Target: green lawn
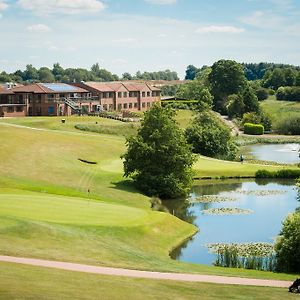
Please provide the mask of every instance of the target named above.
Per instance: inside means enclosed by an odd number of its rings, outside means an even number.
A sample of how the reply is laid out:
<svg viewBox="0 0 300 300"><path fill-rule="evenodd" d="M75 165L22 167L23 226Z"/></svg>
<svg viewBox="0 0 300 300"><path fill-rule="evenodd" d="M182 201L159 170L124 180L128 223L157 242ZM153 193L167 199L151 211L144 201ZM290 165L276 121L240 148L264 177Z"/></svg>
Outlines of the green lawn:
<svg viewBox="0 0 300 300"><path fill-rule="evenodd" d="M77 123L77 117L66 118L66 124L61 124L58 118L36 118L5 119L1 121L51 130L36 130L0 125L0 243L0 254L31 257L91 264L166 271L195 272L210 274L261 278L294 279L295 275L269 273L249 270L230 269L183 263L171 260L168 255L170 250L196 231L195 227L165 213L151 211L149 198L139 193L133 186L130 180L123 178L121 155L125 150L124 137L116 135L98 134L88 134L75 131L71 125ZM201 157L195 165L196 176L250 175L263 166L227 162ZM10 275L11 298L16 297L21 290L11 288L16 284L24 286L21 277L26 274L25 267L17 267ZM64 279L72 283L73 276L79 276L76 280L81 281L81 274L65 273L71 275ZM38 294L41 290L26 285L28 293ZM169 289L165 286L158 295L163 295L176 284L170 282ZM97 162L96 166L81 162L78 158ZM158 286L159 282L152 283L148 282L144 289ZM49 273L45 278L45 284L56 288L56 283L47 283ZM186 292L186 287L194 285L181 282L182 289ZM239 287L235 287L234 294L238 296ZM136 286L138 280L132 280L132 286ZM146 281L140 280L140 286L146 285ZM112 285L115 279L107 279ZM108 123L117 121L103 119ZM109 282L103 288L108 290ZM34 275L28 279L34 281ZM138 291L135 297L140 295Z"/></svg>
<svg viewBox="0 0 300 300"><path fill-rule="evenodd" d="M231 300L265 300L286 299L286 300L298 298L297 295L289 294L286 289L261 287L256 287L225 285L217 285L205 283L198 283L180 282L164 280L159 280L137 279L121 277L105 276L72 272L46 268L42 268L6 263L0 263L0 299L30 299L35 300L68 299L72 300L79 299L101 299L106 300L115 299L124 300L155 299L193 299L210 300L214 299Z"/></svg>

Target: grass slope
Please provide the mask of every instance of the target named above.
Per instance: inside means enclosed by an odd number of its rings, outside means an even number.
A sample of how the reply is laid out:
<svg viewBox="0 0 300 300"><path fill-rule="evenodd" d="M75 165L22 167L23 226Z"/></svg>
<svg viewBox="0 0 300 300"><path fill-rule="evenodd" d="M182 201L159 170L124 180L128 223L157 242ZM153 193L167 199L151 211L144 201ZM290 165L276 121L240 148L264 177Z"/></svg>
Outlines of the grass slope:
<svg viewBox="0 0 300 300"><path fill-rule="evenodd" d="M264 278L294 279L294 275L278 274L245 270L228 269L180 263L169 259L168 254L170 249L195 232L195 227L168 214L150 211L149 198L137 192L130 181L124 180L122 173L122 163L119 157L125 151L124 138L120 136L82 134L64 130L45 130L41 131L0 125L0 155L1 159L0 178L0 254L24 256L85 263L143 269L171 271L200 272L206 274L212 274ZM237 175L253 173L259 166L219 161L202 157L194 166L198 174L205 176ZM44 123L43 128L49 128L47 124L58 120L43 117L39 120ZM78 158L97 162L96 166L80 162ZM24 119L16 120L22 125L28 121ZM16 122L15 119L5 119L4 121ZM67 125L71 119L66 118ZM90 188L90 195L86 192Z"/></svg>

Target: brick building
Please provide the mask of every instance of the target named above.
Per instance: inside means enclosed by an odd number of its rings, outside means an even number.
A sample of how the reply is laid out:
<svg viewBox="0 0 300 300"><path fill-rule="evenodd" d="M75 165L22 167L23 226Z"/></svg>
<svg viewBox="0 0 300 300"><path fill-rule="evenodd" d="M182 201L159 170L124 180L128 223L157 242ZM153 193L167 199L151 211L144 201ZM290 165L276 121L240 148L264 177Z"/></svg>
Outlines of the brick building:
<svg viewBox="0 0 300 300"><path fill-rule="evenodd" d="M82 88L87 90L94 96L99 98L100 104L103 110L118 111L143 111L148 109L155 102L160 101L160 89L145 83L141 83L128 81L129 82L109 82L105 83L101 82L84 82L73 85L75 85Z"/></svg>
<svg viewBox="0 0 300 300"><path fill-rule="evenodd" d="M160 90L145 83L119 82L106 83L92 82L77 83L79 84L49 83L36 83L24 86L0 86L0 117L33 116L67 116L76 113L88 114L96 112L100 110L111 111L129 111L146 110L155 102L160 100Z"/></svg>

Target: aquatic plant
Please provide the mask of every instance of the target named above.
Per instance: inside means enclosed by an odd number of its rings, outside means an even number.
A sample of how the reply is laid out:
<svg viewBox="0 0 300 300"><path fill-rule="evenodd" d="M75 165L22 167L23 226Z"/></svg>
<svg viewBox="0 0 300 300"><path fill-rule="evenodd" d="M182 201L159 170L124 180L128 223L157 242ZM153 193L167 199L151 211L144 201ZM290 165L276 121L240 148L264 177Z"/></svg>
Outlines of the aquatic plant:
<svg viewBox="0 0 300 300"><path fill-rule="evenodd" d="M192 203L198 202L203 203L217 203L224 202L235 201L238 199L234 197L223 196L213 195L202 195L202 196L195 198L189 198L188 201Z"/></svg>
<svg viewBox="0 0 300 300"><path fill-rule="evenodd" d="M260 270L265 270L274 271L276 267L276 260L274 248L274 245L269 243L216 243L212 244L208 244L206 245L209 249L211 253L218 254L214 265L219 266L225 267L242 268Z"/></svg>
<svg viewBox="0 0 300 300"><path fill-rule="evenodd" d="M253 212L253 211L249 209L231 208L226 207L223 207L219 208L214 208L210 209L202 210L202 213L206 215L228 215L245 214L249 214Z"/></svg>
<svg viewBox="0 0 300 300"><path fill-rule="evenodd" d="M287 191L279 190L236 190L235 193L238 193L247 195L264 196L278 195L287 193Z"/></svg>

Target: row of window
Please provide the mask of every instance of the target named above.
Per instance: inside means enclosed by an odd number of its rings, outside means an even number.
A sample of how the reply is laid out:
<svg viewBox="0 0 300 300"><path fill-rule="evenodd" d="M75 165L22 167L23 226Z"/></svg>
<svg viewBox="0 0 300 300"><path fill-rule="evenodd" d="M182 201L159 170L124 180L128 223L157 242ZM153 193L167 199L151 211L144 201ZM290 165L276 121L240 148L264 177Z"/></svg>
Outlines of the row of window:
<svg viewBox="0 0 300 300"><path fill-rule="evenodd" d="M118 98L125 98L130 97L130 98L134 97L137 98L139 94L139 92L138 91L135 91L131 92L118 92L117 94ZM152 91L154 92L147 91L149 92L142 92L142 97L157 97L161 94L160 93L159 91ZM104 92L106 93L101 93L101 97L104 98L114 98L114 93L112 92Z"/></svg>
<svg viewBox="0 0 300 300"><path fill-rule="evenodd" d="M16 107L12 106L8 106L7 108L7 112L10 113L12 113L16 111L17 112L23 112L24 110L23 106L18 106Z"/></svg>

